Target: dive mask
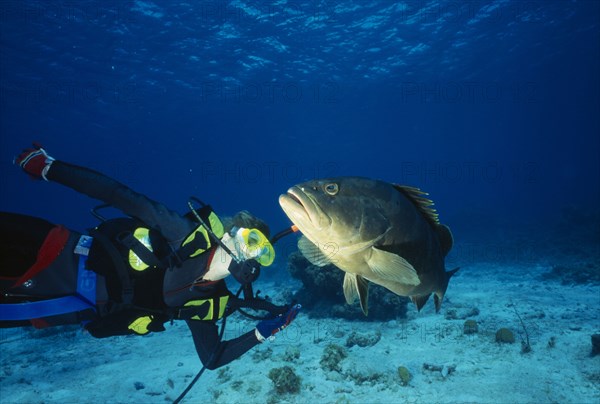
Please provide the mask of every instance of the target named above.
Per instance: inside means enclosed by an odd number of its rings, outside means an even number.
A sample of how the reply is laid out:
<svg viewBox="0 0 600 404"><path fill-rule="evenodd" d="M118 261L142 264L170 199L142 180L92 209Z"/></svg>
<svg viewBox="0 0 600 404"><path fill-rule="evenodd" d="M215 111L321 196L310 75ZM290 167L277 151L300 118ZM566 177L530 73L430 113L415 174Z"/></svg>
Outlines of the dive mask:
<svg viewBox="0 0 600 404"><path fill-rule="evenodd" d="M254 259L262 266L268 266L273 263L275 256L275 252L273 247L266 236L262 232L257 229L237 228L233 228L231 233L234 238L237 251L246 259Z"/></svg>

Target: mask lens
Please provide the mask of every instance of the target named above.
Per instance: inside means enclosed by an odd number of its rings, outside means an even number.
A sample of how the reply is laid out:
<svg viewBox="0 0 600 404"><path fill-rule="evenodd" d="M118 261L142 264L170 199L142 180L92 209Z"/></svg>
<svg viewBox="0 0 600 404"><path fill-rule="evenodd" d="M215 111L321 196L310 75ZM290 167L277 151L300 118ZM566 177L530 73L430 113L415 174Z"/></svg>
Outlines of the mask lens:
<svg viewBox="0 0 600 404"><path fill-rule="evenodd" d="M248 246L253 247L258 247L261 241L260 236L257 232L257 231L253 229L251 230L250 230L248 235L247 242Z"/></svg>
<svg viewBox="0 0 600 404"><path fill-rule="evenodd" d="M240 229L240 233L238 233L241 237L243 241L245 251L245 255L249 258L254 258L263 266L267 266L271 265L274 259L275 252L270 242L263 233L256 229Z"/></svg>

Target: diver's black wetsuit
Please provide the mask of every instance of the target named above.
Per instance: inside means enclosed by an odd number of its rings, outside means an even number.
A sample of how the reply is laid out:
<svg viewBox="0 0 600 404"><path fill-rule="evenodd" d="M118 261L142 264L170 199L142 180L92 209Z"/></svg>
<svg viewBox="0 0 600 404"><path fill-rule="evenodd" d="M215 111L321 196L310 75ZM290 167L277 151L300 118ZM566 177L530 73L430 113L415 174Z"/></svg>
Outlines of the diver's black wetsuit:
<svg viewBox="0 0 600 404"><path fill-rule="evenodd" d="M132 304L139 307L120 310L108 307L104 304L85 327L96 337L134 333L126 327L132 317L144 313L140 307L153 309L157 324L150 331L163 331L162 324L169 317L156 314L161 308L180 307L192 300L229 294L224 281L212 282L198 282L206 270L216 246L195 257L185 260L177 267L173 266L163 269L154 268L143 275L136 274ZM177 250L188 235L197 227L196 223L118 182L96 171L55 160L46 175L49 180L57 182L89 196L109 204L130 216L139 220L152 229L158 231L172 250ZM35 260L36 254L48 233L55 225L40 219L11 214L0 214L0 277L13 278L20 276ZM254 330L250 331L235 339L219 342L218 328L214 321L185 320L191 331L198 355L208 369L218 368L237 358L259 343ZM87 267L99 275L100 285L105 285L108 304L122 296L121 284L111 259L100 244L95 239L90 249ZM42 274L48 271L56 271L55 277L62 277L66 273L72 276L77 273L76 259L71 259L72 265L46 269ZM74 256L70 244L59 255ZM80 233L72 232L72 237L76 238ZM10 245L2 243L11 239ZM212 363L207 363L212 356Z"/></svg>

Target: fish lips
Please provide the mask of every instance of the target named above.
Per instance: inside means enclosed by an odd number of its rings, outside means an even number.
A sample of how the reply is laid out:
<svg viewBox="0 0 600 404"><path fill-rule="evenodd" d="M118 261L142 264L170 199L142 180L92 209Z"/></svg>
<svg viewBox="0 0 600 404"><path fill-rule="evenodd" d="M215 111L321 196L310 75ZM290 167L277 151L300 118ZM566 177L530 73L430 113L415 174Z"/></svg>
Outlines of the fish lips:
<svg viewBox="0 0 600 404"><path fill-rule="evenodd" d="M331 220L319 206L313 198L312 198L299 187L295 186L287 190L287 194L280 195L279 200L280 205L291 221L299 227L301 231L305 231L307 226L317 230L321 230L331 224Z"/></svg>

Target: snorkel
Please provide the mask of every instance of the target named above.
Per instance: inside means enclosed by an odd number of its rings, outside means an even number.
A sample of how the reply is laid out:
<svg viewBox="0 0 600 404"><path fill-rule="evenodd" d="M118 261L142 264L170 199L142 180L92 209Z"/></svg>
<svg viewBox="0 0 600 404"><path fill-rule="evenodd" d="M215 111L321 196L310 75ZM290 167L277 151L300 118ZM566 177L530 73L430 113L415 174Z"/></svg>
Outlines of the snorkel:
<svg viewBox="0 0 600 404"><path fill-rule="evenodd" d="M203 226L213 241L217 243L227 254L231 256L234 261L239 264L243 261L226 246L219 237L217 237L210 227L206 223L200 216L197 212L193 205L193 201L202 206L206 206L203 202L197 198L192 196L188 202L188 206L191 212L199 223Z"/></svg>

